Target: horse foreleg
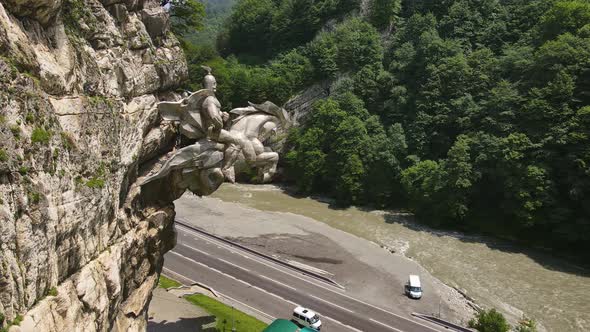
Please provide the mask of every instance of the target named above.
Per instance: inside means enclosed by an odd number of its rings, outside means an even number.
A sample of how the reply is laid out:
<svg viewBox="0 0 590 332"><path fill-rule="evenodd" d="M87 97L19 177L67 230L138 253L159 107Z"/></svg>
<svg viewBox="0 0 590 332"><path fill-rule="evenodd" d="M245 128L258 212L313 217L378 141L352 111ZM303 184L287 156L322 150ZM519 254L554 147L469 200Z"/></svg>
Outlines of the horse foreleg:
<svg viewBox="0 0 590 332"><path fill-rule="evenodd" d="M256 161L256 167L258 167L258 176L262 183L267 183L271 181L273 176L276 172L276 170L278 163L279 157L278 153L274 152L263 152L257 156Z"/></svg>

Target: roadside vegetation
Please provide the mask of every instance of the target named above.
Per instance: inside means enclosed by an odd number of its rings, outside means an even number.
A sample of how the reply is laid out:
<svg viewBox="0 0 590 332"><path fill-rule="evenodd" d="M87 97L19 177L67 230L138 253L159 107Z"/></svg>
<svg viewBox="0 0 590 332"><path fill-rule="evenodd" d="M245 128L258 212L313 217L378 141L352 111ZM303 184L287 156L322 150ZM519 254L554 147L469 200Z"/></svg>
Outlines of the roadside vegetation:
<svg viewBox="0 0 590 332"><path fill-rule="evenodd" d="M168 289L174 287L179 287L183 285L177 281L166 277L162 275L160 275L158 282L159 287L166 289Z"/></svg>
<svg viewBox="0 0 590 332"><path fill-rule="evenodd" d="M476 314L476 316L467 324L472 328L480 332L507 332L511 330L511 327L503 315L494 309L484 310ZM524 318L520 321L518 326L514 327L513 331L520 332L537 332L535 320Z"/></svg>
<svg viewBox="0 0 590 332"><path fill-rule="evenodd" d="M209 297L201 294L187 295L184 298L191 303L205 310L216 317L216 331L232 331L232 322L238 331L245 332L258 332L263 330L268 325L263 322L238 310ZM182 286L182 284L177 281L161 275L158 282L159 287L166 289Z"/></svg>
<svg viewBox="0 0 590 332"><path fill-rule="evenodd" d="M204 295L200 294L196 294L184 297L191 303L204 309L216 317L216 331L231 331L234 326L236 331L245 332L259 332L268 326L264 322L260 321L255 318Z"/></svg>

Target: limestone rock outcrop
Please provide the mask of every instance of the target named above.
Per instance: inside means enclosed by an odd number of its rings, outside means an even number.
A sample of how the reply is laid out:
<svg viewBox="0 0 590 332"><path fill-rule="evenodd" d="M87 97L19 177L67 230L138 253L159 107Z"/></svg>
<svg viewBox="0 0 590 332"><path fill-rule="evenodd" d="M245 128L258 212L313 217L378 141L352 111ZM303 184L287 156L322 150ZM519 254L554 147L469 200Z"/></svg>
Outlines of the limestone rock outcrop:
<svg viewBox="0 0 590 332"><path fill-rule="evenodd" d="M302 125L312 110L314 104L319 100L327 98L330 96L330 81L325 81L313 85L301 91L287 102L284 107L289 113L295 125Z"/></svg>
<svg viewBox="0 0 590 332"><path fill-rule="evenodd" d="M162 99L176 98L171 91L181 85L187 75L187 66L177 40L169 31L168 16L157 0L1 0L0 5L0 312L5 319L1 326L5 327L21 319L20 331L140 331L146 328L147 308L163 264L163 254L174 245L175 237L172 225L174 217L173 200L177 192L145 193L137 183L138 176L149 173L157 158L171 150L174 143L173 126L160 124L156 103Z"/></svg>

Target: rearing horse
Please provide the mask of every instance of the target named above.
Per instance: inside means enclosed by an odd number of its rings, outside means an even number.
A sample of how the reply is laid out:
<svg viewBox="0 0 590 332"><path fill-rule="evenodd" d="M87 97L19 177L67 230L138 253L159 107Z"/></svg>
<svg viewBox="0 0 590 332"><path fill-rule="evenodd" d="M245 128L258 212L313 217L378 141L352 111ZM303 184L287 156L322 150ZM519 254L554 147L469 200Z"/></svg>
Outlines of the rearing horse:
<svg viewBox="0 0 590 332"><path fill-rule="evenodd" d="M280 127L287 128L290 124L286 111L272 103L268 101L260 105L251 103L249 107L233 109L230 114L235 117L231 122L229 131L246 142L243 146L232 144L226 147L224 162L233 165L238 158L243 155L245 162L251 167L258 168L258 174L261 182L265 183L270 181L275 173L279 158L278 153L271 151L269 147L264 147L263 143ZM232 165L226 177L231 182L235 182L235 172Z"/></svg>

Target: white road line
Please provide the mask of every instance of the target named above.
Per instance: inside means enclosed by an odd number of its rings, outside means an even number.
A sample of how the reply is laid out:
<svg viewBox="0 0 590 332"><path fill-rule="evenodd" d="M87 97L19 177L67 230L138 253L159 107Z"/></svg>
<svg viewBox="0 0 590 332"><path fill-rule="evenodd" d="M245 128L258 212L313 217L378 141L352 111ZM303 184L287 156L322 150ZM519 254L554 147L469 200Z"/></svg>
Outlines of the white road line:
<svg viewBox="0 0 590 332"><path fill-rule="evenodd" d="M305 279L293 273L293 270L289 270L285 268L279 268L268 263L265 260L253 255L249 257L242 253L240 255L248 259L253 260L268 267L292 277L296 278L305 282L310 283L310 280L317 281L317 280L309 277ZM211 239L184 226L177 224L177 226L183 227L183 228L204 240L213 244L220 248L217 244L219 240ZM321 288L328 290L337 294L342 294L343 290L338 288L334 287L335 290L328 288L322 283L312 283L314 285ZM234 252L229 248L233 248L230 245L222 244L223 248L231 252Z"/></svg>
<svg viewBox="0 0 590 332"><path fill-rule="evenodd" d="M240 301L225 294L215 291L220 295L228 299L257 312L271 319L271 320L275 320L276 318L262 311ZM357 332L363 332L363 331L343 323L339 321L328 316L323 315L320 317L330 320L351 330ZM193 283L197 283L195 281L177 272L175 272L165 267L163 268L169 273L174 274ZM298 304L288 300L264 290L261 290L269 295L273 295L286 302L292 305L298 306Z"/></svg>
<svg viewBox="0 0 590 332"><path fill-rule="evenodd" d="M225 294L221 293L217 291L218 294L233 301L251 309L263 315L268 317L272 320L276 319L276 318L259 310L229 296ZM256 286L251 286L254 288L265 293L275 297L290 304L295 306L299 306L298 304L292 301L286 299L273 293L267 291ZM321 318L322 317L330 320L351 330L358 332L364 332L360 330L348 325L341 322L328 316L321 314ZM175 272L167 268L163 268L170 273L175 274L193 283L197 283L189 278L177 272ZM352 313L353 311L347 309L334 304L312 295L309 295L319 300L330 304ZM403 332L377 321L370 319L377 323L400 332ZM216 270L213 270L226 276L232 277ZM184 258L187 258L182 255L174 253ZM199 264L208 268L205 264Z"/></svg>
<svg viewBox="0 0 590 332"><path fill-rule="evenodd" d="M283 286L289 288L293 290L295 290L297 289L293 287L278 281L263 275L258 275L261 277Z"/></svg>
<svg viewBox="0 0 590 332"><path fill-rule="evenodd" d="M273 266L257 257L255 258L250 258L262 264L293 277L312 284L316 286L347 298L362 304L366 305L383 312L414 324L422 326L430 331L434 331L438 332L439 330L433 328L433 327L425 325L421 323L392 312L388 311L384 309L374 305L352 297L347 295L340 289L334 290L330 288L326 287L321 283L314 283L310 282L310 280L317 281L310 278L307 280L300 277L292 273L292 271L286 271ZM196 232L185 226L179 224L175 224L181 227L204 240L205 240L211 243L215 243L213 239L208 238L201 234Z"/></svg>
<svg viewBox="0 0 590 332"><path fill-rule="evenodd" d="M257 312L271 319L271 320L275 320L276 318L262 311L240 301L222 293L219 293L221 296L226 298L237 303Z"/></svg>
<svg viewBox="0 0 590 332"><path fill-rule="evenodd" d="M193 262L201 266L218 273L223 275L229 278L233 279L250 287L252 287L253 286L249 283L233 276L225 273L217 269L211 267L207 265L200 262L196 261L181 254L171 251L171 253Z"/></svg>
<svg viewBox="0 0 590 332"><path fill-rule="evenodd" d="M224 259L216 257L216 259L217 259L223 262L238 268L248 272L250 272L250 270L239 265L233 263Z"/></svg>
<svg viewBox="0 0 590 332"><path fill-rule="evenodd" d="M351 313L354 313L354 311L348 309L333 303L318 297L310 294L306 294L318 300L331 305L339 308L343 310L347 311Z"/></svg>
<svg viewBox="0 0 590 332"><path fill-rule="evenodd" d="M179 243L182 245L196 251L208 256L210 256L212 255L204 251L193 247L189 245L184 243Z"/></svg>
<svg viewBox="0 0 590 332"><path fill-rule="evenodd" d="M358 332L363 332L363 331L348 325L343 323L328 316L323 315L322 314L320 318L324 318L332 321L349 329Z"/></svg>
<svg viewBox="0 0 590 332"><path fill-rule="evenodd" d="M374 322L390 329L395 330L393 331L403 332L403 331L396 328L390 326L386 324L371 318L369 319Z"/></svg>
<svg viewBox="0 0 590 332"><path fill-rule="evenodd" d="M176 275L188 281L192 284L196 283L197 282L177 272L171 270L165 267L162 269L168 272L167 273L175 274Z"/></svg>
<svg viewBox="0 0 590 332"><path fill-rule="evenodd" d="M219 292L215 292L226 298L231 300L259 313L271 319L271 320L275 320L276 318L262 311L242 302L225 294ZM165 267L162 269L168 272L166 273L174 274L188 281L193 284L197 283L197 282L177 272L171 270Z"/></svg>
<svg viewBox="0 0 590 332"><path fill-rule="evenodd" d="M293 305L297 306L299 305L292 301L291 301L280 296L271 292L261 288L257 286L252 285L251 287L267 294L272 296L289 303Z"/></svg>
<svg viewBox="0 0 590 332"><path fill-rule="evenodd" d="M218 257L215 257L215 259L219 260L233 266L241 269L245 271L250 272L250 270L226 260ZM182 245L203 254L211 257L211 254L208 253L204 251L193 247L187 244L183 243L180 244Z"/></svg>

